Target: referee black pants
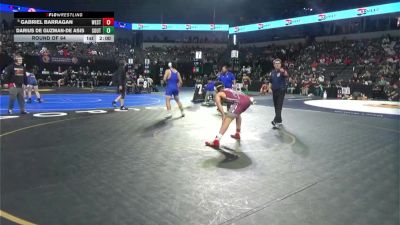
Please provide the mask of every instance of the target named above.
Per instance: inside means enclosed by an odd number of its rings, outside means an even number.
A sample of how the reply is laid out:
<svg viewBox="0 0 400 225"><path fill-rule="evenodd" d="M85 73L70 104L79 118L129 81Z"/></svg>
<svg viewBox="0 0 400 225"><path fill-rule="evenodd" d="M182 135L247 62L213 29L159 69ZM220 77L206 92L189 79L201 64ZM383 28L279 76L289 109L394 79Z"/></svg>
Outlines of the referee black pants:
<svg viewBox="0 0 400 225"><path fill-rule="evenodd" d="M285 90L283 89L279 89L277 90L273 90L273 99L275 111L275 115L274 122L278 123L282 123L282 119L281 115L284 98L285 94Z"/></svg>

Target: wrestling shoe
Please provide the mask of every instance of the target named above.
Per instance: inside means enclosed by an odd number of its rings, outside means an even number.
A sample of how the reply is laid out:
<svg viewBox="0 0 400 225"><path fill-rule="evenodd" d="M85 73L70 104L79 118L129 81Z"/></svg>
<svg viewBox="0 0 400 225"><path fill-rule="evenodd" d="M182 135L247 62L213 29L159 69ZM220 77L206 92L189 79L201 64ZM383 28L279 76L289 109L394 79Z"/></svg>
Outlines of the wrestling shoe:
<svg viewBox="0 0 400 225"><path fill-rule="evenodd" d="M29 112L25 111L21 111L20 114L22 115L29 114Z"/></svg>
<svg viewBox="0 0 400 225"><path fill-rule="evenodd" d="M9 114L7 115L12 115L13 113L13 111L9 109L7 113Z"/></svg>
<svg viewBox="0 0 400 225"><path fill-rule="evenodd" d="M231 135L231 138L238 140L240 140L241 139L240 134L241 133L236 133L233 135Z"/></svg>
<svg viewBox="0 0 400 225"><path fill-rule="evenodd" d="M172 114L171 113L167 113L165 117L165 119L168 119L172 117Z"/></svg>
<svg viewBox="0 0 400 225"><path fill-rule="evenodd" d="M112 101L112 106L115 108L117 108L116 102L114 101Z"/></svg>
<svg viewBox="0 0 400 225"><path fill-rule="evenodd" d="M128 111L128 108L124 106L121 106L120 109L122 111Z"/></svg>
<svg viewBox="0 0 400 225"><path fill-rule="evenodd" d="M220 147L220 143L218 139L214 139L214 140L210 142L206 141L205 144L207 146L214 148L218 148Z"/></svg>
<svg viewBox="0 0 400 225"><path fill-rule="evenodd" d="M181 117L185 117L185 114L183 110L181 110Z"/></svg>

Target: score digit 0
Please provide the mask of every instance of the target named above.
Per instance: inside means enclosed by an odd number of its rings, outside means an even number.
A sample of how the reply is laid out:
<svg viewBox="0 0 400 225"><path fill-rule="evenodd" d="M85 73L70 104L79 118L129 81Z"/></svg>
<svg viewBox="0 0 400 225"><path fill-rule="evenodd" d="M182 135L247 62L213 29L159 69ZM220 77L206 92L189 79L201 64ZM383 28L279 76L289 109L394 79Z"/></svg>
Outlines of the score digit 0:
<svg viewBox="0 0 400 225"><path fill-rule="evenodd" d="M103 26L114 26L114 18L103 18Z"/></svg>
<svg viewBox="0 0 400 225"><path fill-rule="evenodd" d="M103 27L103 34L114 34L114 27L110 26L107 26Z"/></svg>

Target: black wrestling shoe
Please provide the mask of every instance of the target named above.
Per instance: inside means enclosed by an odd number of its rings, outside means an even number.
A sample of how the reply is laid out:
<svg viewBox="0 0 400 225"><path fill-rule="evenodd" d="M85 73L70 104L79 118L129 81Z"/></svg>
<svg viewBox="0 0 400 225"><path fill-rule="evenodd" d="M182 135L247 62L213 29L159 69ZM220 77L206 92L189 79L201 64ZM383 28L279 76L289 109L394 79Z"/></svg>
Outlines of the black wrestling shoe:
<svg viewBox="0 0 400 225"><path fill-rule="evenodd" d="M112 106L115 108L117 108L116 102L114 101L112 101Z"/></svg>
<svg viewBox="0 0 400 225"><path fill-rule="evenodd" d="M12 115L13 113L13 112L10 108L7 113L8 115Z"/></svg>
<svg viewBox="0 0 400 225"><path fill-rule="evenodd" d="M128 108L124 106L121 106L120 109L122 111L128 111Z"/></svg>
<svg viewBox="0 0 400 225"><path fill-rule="evenodd" d="M277 123L275 121L271 121L271 123L275 129L277 127Z"/></svg>
<svg viewBox="0 0 400 225"><path fill-rule="evenodd" d="M29 112L25 111L21 111L21 113L19 114L24 115L29 114Z"/></svg>

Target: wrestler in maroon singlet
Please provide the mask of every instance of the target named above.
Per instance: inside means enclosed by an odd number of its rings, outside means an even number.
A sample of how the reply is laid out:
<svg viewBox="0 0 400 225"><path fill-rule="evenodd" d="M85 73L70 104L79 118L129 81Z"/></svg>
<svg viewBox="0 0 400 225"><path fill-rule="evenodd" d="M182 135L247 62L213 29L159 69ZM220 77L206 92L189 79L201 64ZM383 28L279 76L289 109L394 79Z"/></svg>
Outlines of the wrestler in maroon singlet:
<svg viewBox="0 0 400 225"><path fill-rule="evenodd" d="M250 97L241 92L235 91L231 89L224 89L222 82L216 82L215 86L217 90L216 99L215 97L216 104L219 110L222 114L222 124L219 132L213 141L207 142L205 144L210 147L219 148L219 142L221 138L224 134L228 128L231 122L235 119L236 121L236 133L230 136L235 139L240 140L241 120L241 114L248 109L252 102L251 101ZM222 107L222 100L231 105L227 113L225 113Z"/></svg>

